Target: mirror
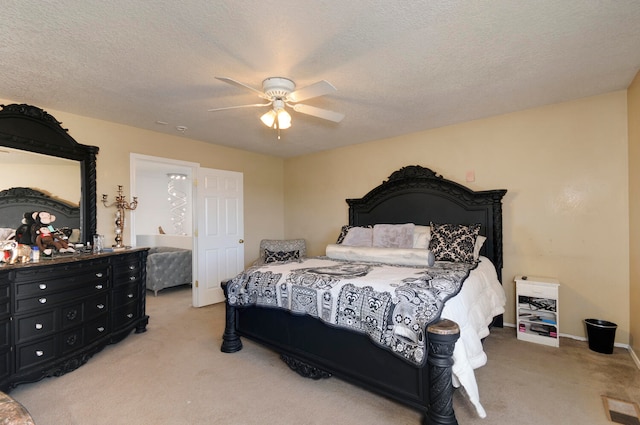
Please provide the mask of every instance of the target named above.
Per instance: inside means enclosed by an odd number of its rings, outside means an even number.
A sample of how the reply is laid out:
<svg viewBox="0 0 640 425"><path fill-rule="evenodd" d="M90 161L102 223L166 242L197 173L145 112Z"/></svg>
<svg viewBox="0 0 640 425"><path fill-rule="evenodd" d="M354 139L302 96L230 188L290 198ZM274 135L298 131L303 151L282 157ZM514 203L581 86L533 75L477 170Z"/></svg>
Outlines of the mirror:
<svg viewBox="0 0 640 425"><path fill-rule="evenodd" d="M54 167L63 167L69 174L48 187L60 187L60 190L50 189L50 195L72 203L79 202L80 214L80 242L88 243L96 232L96 158L98 147L78 144L68 133L55 118L43 110L34 106L22 104L0 105L0 150L17 155L19 151L25 153L24 158ZM34 168L29 169L30 165L24 164L24 171L12 170L14 174L21 172L26 176L34 173ZM30 178L25 177L23 186L29 186ZM76 176L77 182L68 180L71 175ZM6 189L4 182L0 190ZM50 177L40 175L41 179ZM10 181L16 181L15 175ZM79 194L74 199L73 193Z"/></svg>

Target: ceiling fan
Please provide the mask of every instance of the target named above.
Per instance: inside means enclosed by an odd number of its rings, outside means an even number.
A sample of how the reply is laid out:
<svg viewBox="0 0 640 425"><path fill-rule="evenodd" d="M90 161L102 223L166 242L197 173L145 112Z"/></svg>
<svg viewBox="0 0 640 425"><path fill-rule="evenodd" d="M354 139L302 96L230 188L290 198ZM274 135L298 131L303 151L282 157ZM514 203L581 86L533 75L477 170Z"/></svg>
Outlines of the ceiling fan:
<svg viewBox="0 0 640 425"><path fill-rule="evenodd" d="M269 77L262 81L262 91L243 83L227 77L214 77L217 79L232 85L252 91L268 102L210 109L209 112L250 107L271 107L271 109L261 117L261 121L267 126L278 130L290 128L291 124L291 117L284 107L288 107L298 112L334 122L339 122L344 118L344 114L299 103L304 100L329 94L338 90L328 82L323 80L297 90L294 82L288 78L278 77Z"/></svg>

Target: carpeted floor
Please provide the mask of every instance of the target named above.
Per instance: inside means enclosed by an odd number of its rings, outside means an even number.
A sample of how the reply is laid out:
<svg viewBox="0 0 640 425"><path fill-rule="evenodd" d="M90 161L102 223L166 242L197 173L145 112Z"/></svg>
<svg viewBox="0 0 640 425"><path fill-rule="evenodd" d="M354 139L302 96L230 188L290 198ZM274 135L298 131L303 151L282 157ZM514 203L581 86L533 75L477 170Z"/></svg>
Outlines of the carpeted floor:
<svg viewBox="0 0 640 425"><path fill-rule="evenodd" d="M301 378L291 370L273 353L245 339L242 352L226 355L219 350L224 322L224 305L218 305L197 309L190 306L191 292L188 287L161 291L157 297L149 296L147 306L150 321L147 333L131 335L121 343L108 347L79 369L66 375L20 386L9 393L30 411L37 425L214 425L293 424L297 425L334 424L380 424L419 425L422 417L418 412L334 378L317 381ZM495 329L484 343L490 362L476 371L483 405L487 412L487 419L479 419L461 391L455 392L454 405L459 424L509 425L610 424L601 397L640 402L640 373L625 349L616 348L611 356L589 351L587 343L563 338L559 349L518 341L513 328Z"/></svg>

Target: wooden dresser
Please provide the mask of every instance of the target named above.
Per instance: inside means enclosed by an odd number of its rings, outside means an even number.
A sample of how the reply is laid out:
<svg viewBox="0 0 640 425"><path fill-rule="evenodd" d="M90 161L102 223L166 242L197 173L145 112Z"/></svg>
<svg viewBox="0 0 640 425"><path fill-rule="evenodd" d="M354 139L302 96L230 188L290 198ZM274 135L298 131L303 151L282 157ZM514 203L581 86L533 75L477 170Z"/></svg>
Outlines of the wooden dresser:
<svg viewBox="0 0 640 425"><path fill-rule="evenodd" d="M0 267L0 390L6 391L22 383L36 381L49 376L60 376L77 368L87 362L91 356L109 344L122 340L135 329L136 333L145 332L149 317L145 314L146 292L146 268L147 248L110 253L65 255L55 259L42 259L37 263Z"/></svg>

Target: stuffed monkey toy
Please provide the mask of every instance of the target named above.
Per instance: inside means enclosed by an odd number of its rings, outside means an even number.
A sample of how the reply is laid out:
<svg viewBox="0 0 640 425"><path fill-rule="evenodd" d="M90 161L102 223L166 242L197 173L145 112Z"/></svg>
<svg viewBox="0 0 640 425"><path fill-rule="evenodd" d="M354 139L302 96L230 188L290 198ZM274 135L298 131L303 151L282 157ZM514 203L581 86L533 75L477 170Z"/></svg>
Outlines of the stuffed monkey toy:
<svg viewBox="0 0 640 425"><path fill-rule="evenodd" d="M34 212L33 217L37 225L36 235L37 234L35 243L44 255L51 255L53 249L55 249L59 252L75 252L74 248L68 246L67 241L58 237L55 230L52 225L56 218L56 217L48 212Z"/></svg>

